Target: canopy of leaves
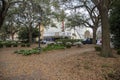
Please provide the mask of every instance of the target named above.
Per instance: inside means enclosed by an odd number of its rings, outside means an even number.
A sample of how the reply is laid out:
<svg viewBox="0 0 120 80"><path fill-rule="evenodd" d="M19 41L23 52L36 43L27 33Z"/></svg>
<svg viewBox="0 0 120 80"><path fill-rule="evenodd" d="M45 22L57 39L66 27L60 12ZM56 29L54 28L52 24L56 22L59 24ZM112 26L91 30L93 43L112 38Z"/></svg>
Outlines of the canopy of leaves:
<svg viewBox="0 0 120 80"><path fill-rule="evenodd" d="M114 44L116 48L120 48L120 0L116 0L112 7L112 10L110 16L110 22L111 28L111 32L114 36L113 35L114 43Z"/></svg>
<svg viewBox="0 0 120 80"><path fill-rule="evenodd" d="M20 40L28 40L29 38L29 33L28 28L24 27L22 27L18 34ZM34 38L36 38L39 34L39 30L36 28L32 28L33 31L32 36Z"/></svg>

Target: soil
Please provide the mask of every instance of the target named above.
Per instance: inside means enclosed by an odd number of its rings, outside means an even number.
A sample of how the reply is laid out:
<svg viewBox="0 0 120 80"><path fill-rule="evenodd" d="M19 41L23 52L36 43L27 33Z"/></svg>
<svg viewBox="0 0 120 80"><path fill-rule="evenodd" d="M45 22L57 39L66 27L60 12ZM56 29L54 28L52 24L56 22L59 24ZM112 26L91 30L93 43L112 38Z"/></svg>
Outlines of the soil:
<svg viewBox="0 0 120 80"><path fill-rule="evenodd" d="M97 54L100 54L94 50L94 45L84 45L80 48L76 47L73 47L69 49L60 50L56 50L45 52L40 53L42 54L35 54L28 56L24 56L20 54L14 54L14 51L22 49L30 49L38 46L36 45L32 45L32 47L28 48L23 48L19 47L15 48L1 48L0 51L0 80L105 80L106 75L115 69L117 69L119 65L120 61L120 56L119 56L115 54L116 58L107 58L101 57Z"/></svg>

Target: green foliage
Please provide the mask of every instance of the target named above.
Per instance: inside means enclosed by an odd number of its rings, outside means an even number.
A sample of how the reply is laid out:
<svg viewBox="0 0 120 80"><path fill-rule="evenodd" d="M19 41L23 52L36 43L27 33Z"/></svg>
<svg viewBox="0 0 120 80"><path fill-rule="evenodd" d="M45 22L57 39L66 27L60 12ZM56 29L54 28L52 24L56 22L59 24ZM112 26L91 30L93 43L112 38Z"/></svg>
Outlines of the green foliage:
<svg viewBox="0 0 120 80"><path fill-rule="evenodd" d="M0 48L3 48L3 45L0 41Z"/></svg>
<svg viewBox="0 0 120 80"><path fill-rule="evenodd" d="M96 51L101 51L101 46L96 46L94 47Z"/></svg>
<svg viewBox="0 0 120 80"><path fill-rule="evenodd" d="M66 48L71 48L72 45L70 44L66 44Z"/></svg>
<svg viewBox="0 0 120 80"><path fill-rule="evenodd" d="M6 47L11 47L12 46L12 42L11 41L7 41L3 43Z"/></svg>
<svg viewBox="0 0 120 80"><path fill-rule="evenodd" d="M25 55L25 56L33 54L38 54L39 52L39 50L31 49L33 50L23 50L15 51L14 53Z"/></svg>
<svg viewBox="0 0 120 80"><path fill-rule="evenodd" d="M18 43L13 43L13 47L18 47Z"/></svg>
<svg viewBox="0 0 120 80"><path fill-rule="evenodd" d="M120 49L118 49L117 52L118 55L120 55Z"/></svg>
<svg viewBox="0 0 120 80"><path fill-rule="evenodd" d="M28 28L25 27L21 28L21 29L18 34L19 38L20 39L26 42L28 42L29 38L29 32ZM32 38L36 38L39 34L39 30L36 28L32 28L33 33L32 31L31 34L32 32Z"/></svg>
<svg viewBox="0 0 120 80"><path fill-rule="evenodd" d="M62 44L66 45L68 41L69 42L72 43L72 46L74 42L79 42L80 41L81 42L83 40L79 39L58 39L60 40L56 40L56 42L62 42Z"/></svg>
<svg viewBox="0 0 120 80"><path fill-rule="evenodd" d="M26 46L24 42L23 44L22 42L21 47L25 47Z"/></svg>
<svg viewBox="0 0 120 80"><path fill-rule="evenodd" d="M61 44L51 44L53 45L49 45L43 48L40 49L43 51L48 51L52 50L65 49L65 46ZM31 50L19 50L14 52L14 53L21 54L25 55L25 56L33 54L38 54L39 53L39 49L37 48L35 48Z"/></svg>
<svg viewBox="0 0 120 80"><path fill-rule="evenodd" d="M110 26L111 32L113 35L113 41L115 48L118 48L116 49L120 48L120 0L115 0L117 1L113 1L115 2L113 3L111 12L110 17L110 25L111 27Z"/></svg>
<svg viewBox="0 0 120 80"><path fill-rule="evenodd" d="M26 46L29 47L31 46L30 43L27 43Z"/></svg>
<svg viewBox="0 0 120 80"><path fill-rule="evenodd" d="M14 46L12 47L17 47L18 45L19 44L15 41L0 41L0 47L2 48L4 46L9 47Z"/></svg>
<svg viewBox="0 0 120 80"><path fill-rule="evenodd" d="M65 48L64 45L60 44L51 44L53 45L49 45L42 49L44 51L56 50L60 49L64 49Z"/></svg>

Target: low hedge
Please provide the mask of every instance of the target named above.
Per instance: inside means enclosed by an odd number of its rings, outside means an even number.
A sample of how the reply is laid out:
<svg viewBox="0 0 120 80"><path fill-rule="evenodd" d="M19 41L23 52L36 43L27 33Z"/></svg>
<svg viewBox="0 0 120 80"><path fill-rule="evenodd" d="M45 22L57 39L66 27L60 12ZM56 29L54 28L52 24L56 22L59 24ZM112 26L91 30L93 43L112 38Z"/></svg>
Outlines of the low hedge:
<svg viewBox="0 0 120 80"><path fill-rule="evenodd" d="M3 44L1 42L0 44L0 48L3 48Z"/></svg>
<svg viewBox="0 0 120 80"><path fill-rule="evenodd" d="M38 54L39 52L39 50L31 49L33 50L20 50L13 52L15 53L25 55L25 56L33 54Z"/></svg>
<svg viewBox="0 0 120 80"><path fill-rule="evenodd" d="M96 51L101 51L101 46L96 46L94 47Z"/></svg>
<svg viewBox="0 0 120 80"><path fill-rule="evenodd" d="M14 43L13 46L14 47L18 47L18 43Z"/></svg>
<svg viewBox="0 0 120 80"><path fill-rule="evenodd" d="M120 49L118 49L117 52L118 55L120 55Z"/></svg>
<svg viewBox="0 0 120 80"><path fill-rule="evenodd" d="M27 43L26 46L29 47L31 46L30 43Z"/></svg>
<svg viewBox="0 0 120 80"><path fill-rule="evenodd" d="M24 42L23 44L22 42L21 47L25 47L26 46Z"/></svg>

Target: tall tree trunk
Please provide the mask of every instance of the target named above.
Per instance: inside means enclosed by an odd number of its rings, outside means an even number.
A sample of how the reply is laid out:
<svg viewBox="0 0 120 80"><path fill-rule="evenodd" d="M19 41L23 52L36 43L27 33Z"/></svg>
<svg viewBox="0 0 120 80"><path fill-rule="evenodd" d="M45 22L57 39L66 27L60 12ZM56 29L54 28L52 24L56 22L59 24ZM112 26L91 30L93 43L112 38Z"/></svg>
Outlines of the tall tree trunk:
<svg viewBox="0 0 120 80"><path fill-rule="evenodd" d="M32 34L33 32L32 27L32 23L31 21L28 29L29 31L29 43L32 43Z"/></svg>
<svg viewBox="0 0 120 80"><path fill-rule="evenodd" d="M96 44L96 36L97 26L94 26L93 29L93 44Z"/></svg>
<svg viewBox="0 0 120 80"><path fill-rule="evenodd" d="M32 33L29 29L29 43L32 43Z"/></svg>
<svg viewBox="0 0 120 80"><path fill-rule="evenodd" d="M108 19L108 11L104 5L103 7L101 7L100 13L101 17L102 31L102 50L101 55L105 57L109 57L112 56L110 45L110 32L109 27L110 27Z"/></svg>
<svg viewBox="0 0 120 80"><path fill-rule="evenodd" d="M3 24L4 20L1 14L0 17L0 30Z"/></svg>
<svg viewBox="0 0 120 80"><path fill-rule="evenodd" d="M0 30L4 22L5 18L6 15L9 7L9 4L6 0L2 0L2 4L0 14Z"/></svg>
<svg viewBox="0 0 120 80"><path fill-rule="evenodd" d="M12 32L11 37L13 41L14 39L14 34Z"/></svg>

